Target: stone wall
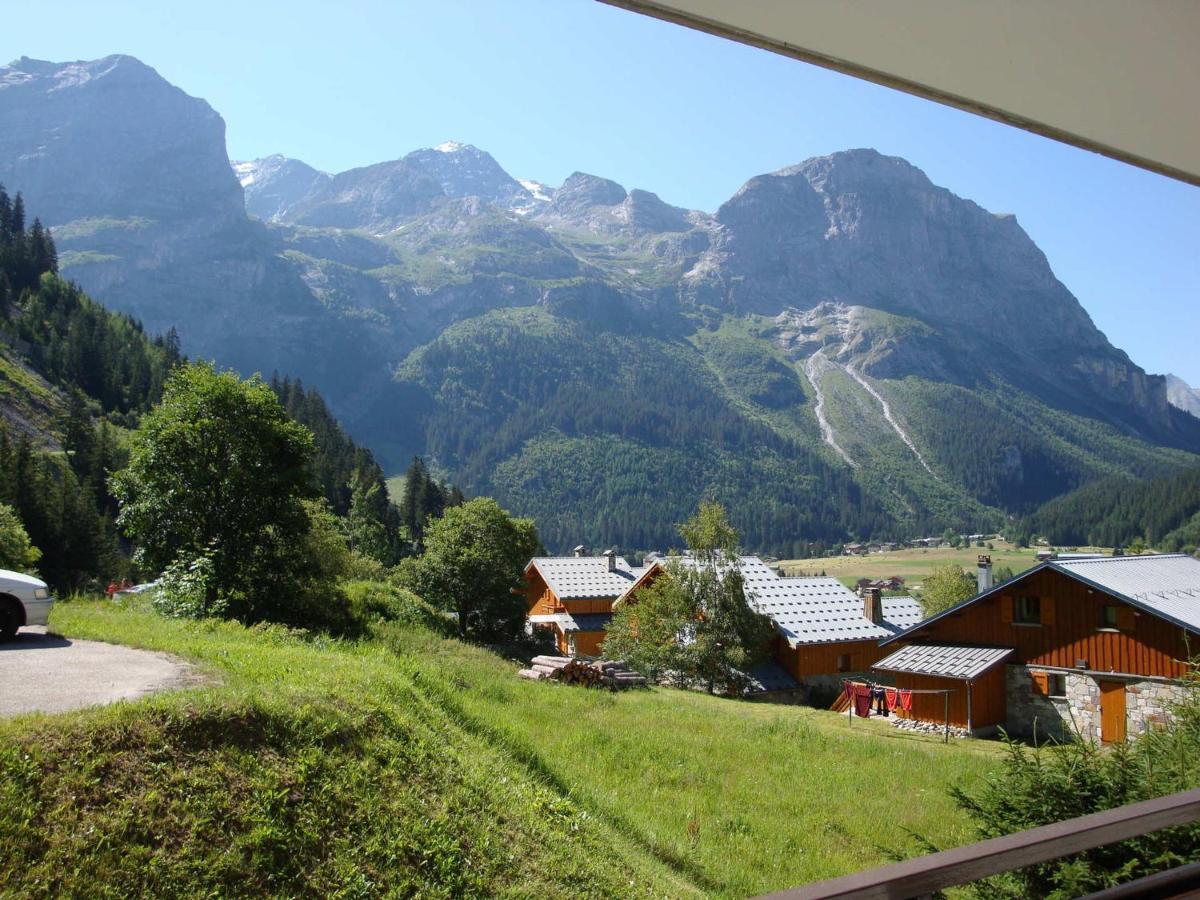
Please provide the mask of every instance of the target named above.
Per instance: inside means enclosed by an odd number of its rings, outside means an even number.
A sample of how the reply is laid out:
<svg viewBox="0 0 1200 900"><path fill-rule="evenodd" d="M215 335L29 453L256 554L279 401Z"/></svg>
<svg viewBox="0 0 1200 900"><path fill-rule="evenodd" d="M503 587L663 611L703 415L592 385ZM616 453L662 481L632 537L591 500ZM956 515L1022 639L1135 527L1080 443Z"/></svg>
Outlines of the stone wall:
<svg viewBox="0 0 1200 900"><path fill-rule="evenodd" d="M1072 733L1070 705L1067 700L1057 699L1034 693L1031 671L1026 666L1006 665L1006 688L1007 700L1006 731L1013 736L1063 739Z"/></svg>
<svg viewBox="0 0 1200 900"><path fill-rule="evenodd" d="M1007 731L1014 736L1063 739L1078 738L1099 742L1101 738L1101 703L1099 680L1126 682L1126 735L1131 737L1168 720L1170 706L1183 699L1185 688L1178 683L1163 679L1133 678L1114 675L1058 670L1058 674L1065 674L1065 698L1055 698L1035 693L1031 671L1056 672L1051 670L1010 664L1006 667Z"/></svg>
<svg viewBox="0 0 1200 900"><path fill-rule="evenodd" d="M1171 705L1182 702L1187 690L1182 684L1157 679L1131 682L1126 689L1127 732L1131 736L1167 722Z"/></svg>

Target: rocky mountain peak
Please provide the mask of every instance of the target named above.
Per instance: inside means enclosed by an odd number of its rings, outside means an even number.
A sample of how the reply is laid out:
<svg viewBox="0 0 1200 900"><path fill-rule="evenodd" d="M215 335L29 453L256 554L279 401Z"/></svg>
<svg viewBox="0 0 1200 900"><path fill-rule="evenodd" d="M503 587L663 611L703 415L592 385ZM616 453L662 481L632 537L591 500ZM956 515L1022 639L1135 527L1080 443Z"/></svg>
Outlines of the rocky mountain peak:
<svg viewBox="0 0 1200 900"><path fill-rule="evenodd" d="M439 182L445 195L452 198L476 196L485 201L505 206L522 205L530 200L530 192L502 168L490 154L469 144L448 141L431 148L421 149L408 154L404 159L420 166Z"/></svg>
<svg viewBox="0 0 1200 900"><path fill-rule="evenodd" d="M251 161L235 162L232 165L245 194L245 211L266 221L277 222L287 221L293 209L308 197L321 191L333 177L328 174L317 170L304 162L277 154Z"/></svg>
<svg viewBox="0 0 1200 900"><path fill-rule="evenodd" d="M594 206L614 206L625 201L627 194L625 188L613 181L601 177L580 172L575 172L564 181L563 185L554 192L551 208L557 213L564 215L582 212Z"/></svg>
<svg viewBox="0 0 1200 900"><path fill-rule="evenodd" d="M686 210L667 204L654 193L639 189L632 189L624 201L624 215L629 226L637 231L653 233L680 232L689 230L692 226Z"/></svg>
<svg viewBox="0 0 1200 900"><path fill-rule="evenodd" d="M1200 419L1200 389L1194 388L1178 376L1169 373L1165 377L1167 396L1168 401L1171 405Z"/></svg>
<svg viewBox="0 0 1200 900"><path fill-rule="evenodd" d="M93 61L54 63L24 58L0 69L0 183L25 194L27 202L51 225L89 217L165 219L200 215L228 222L244 215L241 188L228 163L223 119L203 100L191 97L162 78L155 70L130 56L116 55Z"/></svg>

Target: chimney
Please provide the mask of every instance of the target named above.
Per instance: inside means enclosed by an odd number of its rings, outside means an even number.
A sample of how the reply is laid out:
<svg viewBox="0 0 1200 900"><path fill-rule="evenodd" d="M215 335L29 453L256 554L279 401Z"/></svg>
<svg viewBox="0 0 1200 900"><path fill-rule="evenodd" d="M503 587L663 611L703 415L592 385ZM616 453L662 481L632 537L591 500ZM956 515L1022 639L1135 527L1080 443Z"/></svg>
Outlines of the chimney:
<svg viewBox="0 0 1200 900"><path fill-rule="evenodd" d="M874 624L878 625L883 622L882 590L877 587L867 587L863 589L864 607L864 616Z"/></svg>
<svg viewBox="0 0 1200 900"><path fill-rule="evenodd" d="M613 572L617 571L616 558L617 555L615 550L610 549L603 554L607 560L607 567L609 572Z"/></svg>
<svg viewBox="0 0 1200 900"><path fill-rule="evenodd" d="M574 557L579 558L583 557L587 555L587 550L586 545L580 544L573 549L573 553Z"/></svg>
<svg viewBox="0 0 1200 900"><path fill-rule="evenodd" d="M977 583L977 592L982 593L992 588L993 584L992 567L990 555L978 555Z"/></svg>

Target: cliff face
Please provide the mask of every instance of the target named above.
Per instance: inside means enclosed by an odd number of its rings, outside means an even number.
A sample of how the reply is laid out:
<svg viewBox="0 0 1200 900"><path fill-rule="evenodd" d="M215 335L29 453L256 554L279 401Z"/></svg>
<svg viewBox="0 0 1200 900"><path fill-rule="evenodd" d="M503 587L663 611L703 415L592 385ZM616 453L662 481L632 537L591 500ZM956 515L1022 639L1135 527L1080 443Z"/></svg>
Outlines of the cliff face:
<svg viewBox="0 0 1200 900"><path fill-rule="evenodd" d="M226 157L224 121L208 104L167 83L151 68L128 56L117 55L94 61L59 64L23 58L0 70L0 181L24 192L27 202L50 226L99 215L115 218L142 217L165 220L202 217L227 223L244 218L242 191Z"/></svg>
<svg viewBox="0 0 1200 900"><path fill-rule="evenodd" d="M1011 215L996 215L933 184L910 163L869 150L855 150L820 158L751 180L716 213L722 228L691 289L741 312L775 315L787 307L807 309L826 301L868 307L915 318L945 333L946 343L959 345L984 370L998 370L1039 391L1069 389L1099 404L1115 404L1123 417L1144 418L1153 428L1170 429L1163 379L1148 375L1109 343L1068 289L1055 278L1045 257ZM890 377L927 370L926 349L910 354L902 341L892 348Z"/></svg>
<svg viewBox="0 0 1200 900"><path fill-rule="evenodd" d="M1002 515L1115 471L1151 472L1200 450L1200 421L1168 404L1164 379L1148 375L1105 339L1013 216L995 215L933 183L915 166L868 149L841 152L751 179L713 215L671 206L651 192L578 172L557 188L514 179L482 149L451 142L371 166L330 175L283 155L229 165L218 113L127 56L59 65L24 59L0 70L0 180L54 227L64 271L105 303L140 317L151 332L177 326L186 352L249 372L278 370L317 384L352 431L393 467L422 452L470 490L493 492L516 510L542 511L567 532L588 513L584 495L565 484L583 469L611 473L605 484L640 486L609 498L614 522L644 522L664 458L690 478L675 508L658 517L667 529L715 477L730 501L771 507L780 533L917 523L933 528ZM817 524L822 489L860 511L832 510ZM631 531L627 546L655 546L672 536ZM612 541L598 532L566 538Z"/></svg>

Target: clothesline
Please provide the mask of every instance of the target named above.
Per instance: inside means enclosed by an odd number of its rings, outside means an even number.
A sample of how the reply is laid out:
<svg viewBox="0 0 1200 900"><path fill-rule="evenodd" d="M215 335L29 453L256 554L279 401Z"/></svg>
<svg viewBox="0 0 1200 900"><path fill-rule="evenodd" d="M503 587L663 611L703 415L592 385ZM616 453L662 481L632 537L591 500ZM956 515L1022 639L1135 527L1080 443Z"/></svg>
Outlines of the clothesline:
<svg viewBox="0 0 1200 900"><path fill-rule="evenodd" d="M903 689L890 685L887 685L876 682L860 682L849 680L844 680L842 684L848 684L856 686L873 687L898 691ZM911 689L905 688L904 691L911 694L941 694L957 692L962 689Z"/></svg>
<svg viewBox="0 0 1200 900"><path fill-rule="evenodd" d="M871 706L874 701L876 714L887 718L894 710L898 714L911 713L913 694L942 694L944 703L944 739L948 744L950 719L949 696L956 689L903 689L888 685L883 685L873 682L859 682L849 679L843 679L843 693L848 701L847 713L851 724L855 716L869 718L872 713Z"/></svg>

